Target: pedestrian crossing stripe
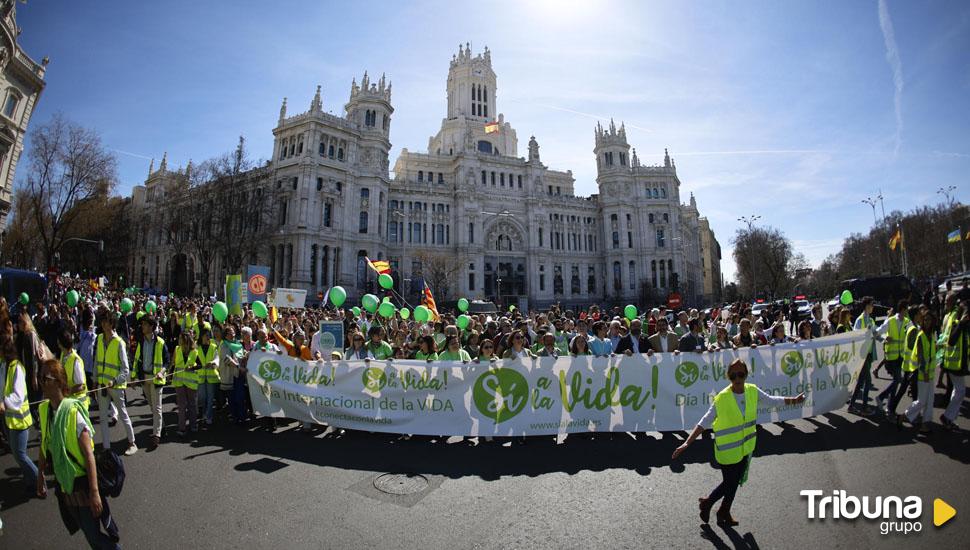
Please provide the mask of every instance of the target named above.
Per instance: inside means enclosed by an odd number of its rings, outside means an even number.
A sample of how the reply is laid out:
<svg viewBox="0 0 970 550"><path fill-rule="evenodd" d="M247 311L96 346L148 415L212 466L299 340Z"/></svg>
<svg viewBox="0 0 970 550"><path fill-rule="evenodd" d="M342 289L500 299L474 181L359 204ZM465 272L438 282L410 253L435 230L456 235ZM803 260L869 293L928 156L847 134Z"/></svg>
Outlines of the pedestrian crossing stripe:
<svg viewBox="0 0 970 550"><path fill-rule="evenodd" d="M951 506L940 498L936 498L934 501L933 511L934 523L935 527L940 527L956 515L956 510Z"/></svg>

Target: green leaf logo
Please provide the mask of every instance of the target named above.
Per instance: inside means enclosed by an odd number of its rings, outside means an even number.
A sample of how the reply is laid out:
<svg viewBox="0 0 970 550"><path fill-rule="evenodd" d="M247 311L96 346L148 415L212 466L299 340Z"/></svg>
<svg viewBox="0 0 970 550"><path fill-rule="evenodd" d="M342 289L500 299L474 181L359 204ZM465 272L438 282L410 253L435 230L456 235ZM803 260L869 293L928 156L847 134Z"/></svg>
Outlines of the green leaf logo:
<svg viewBox="0 0 970 550"><path fill-rule="evenodd" d="M362 374L362 383L367 390L373 392L378 392L386 386L387 380L386 374L382 369L374 367L365 368Z"/></svg>
<svg viewBox="0 0 970 550"><path fill-rule="evenodd" d="M259 364L258 371L260 376L267 382L271 382L280 379L282 376L282 367L278 362L271 360L265 360Z"/></svg>
<svg viewBox="0 0 970 550"><path fill-rule="evenodd" d="M497 423L510 419L521 412L528 400L529 389L527 381L523 375L514 369L502 368L497 368L488 371L479 376L473 387L473 400L479 412Z"/></svg>
<svg viewBox="0 0 970 550"><path fill-rule="evenodd" d="M804 368L805 361L801 352L797 351L789 351L782 357L781 364L781 370L790 377L794 376Z"/></svg>
<svg viewBox="0 0 970 550"><path fill-rule="evenodd" d="M682 387L687 388L696 382L699 378L700 370L696 363L688 361L684 361L675 369L675 379Z"/></svg>

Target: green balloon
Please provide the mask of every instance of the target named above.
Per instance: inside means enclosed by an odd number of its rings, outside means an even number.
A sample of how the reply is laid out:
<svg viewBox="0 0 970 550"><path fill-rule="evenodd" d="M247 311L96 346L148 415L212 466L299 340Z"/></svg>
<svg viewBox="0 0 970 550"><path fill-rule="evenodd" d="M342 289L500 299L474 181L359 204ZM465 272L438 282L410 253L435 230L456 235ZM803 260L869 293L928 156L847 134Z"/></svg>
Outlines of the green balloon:
<svg viewBox="0 0 970 550"><path fill-rule="evenodd" d="M122 312L126 314L131 312L134 306L134 304L132 300L128 298L121 299L120 307Z"/></svg>
<svg viewBox="0 0 970 550"><path fill-rule="evenodd" d="M351 310L353 314L355 317L359 317L361 312L361 310L359 307L355 306L351 309Z"/></svg>
<svg viewBox="0 0 970 550"><path fill-rule="evenodd" d="M423 323L428 321L430 317L430 311L427 307L423 305L418 305L414 310L414 317L418 322Z"/></svg>
<svg viewBox="0 0 970 550"><path fill-rule="evenodd" d="M841 293L840 300L841 305L849 305L853 303L854 299L852 294L850 290L846 289Z"/></svg>
<svg viewBox="0 0 970 550"><path fill-rule="evenodd" d="M257 300L253 302L252 306L252 310L255 316L260 319L265 318L268 314L268 309L265 303Z"/></svg>
<svg viewBox="0 0 970 550"><path fill-rule="evenodd" d="M395 313L395 308L393 304L389 302L385 302L380 304L379 308L379 312L382 317L387 318L391 318Z"/></svg>
<svg viewBox="0 0 970 550"><path fill-rule="evenodd" d="M393 286L393 278L388 274L384 273L379 275L378 280L379 285L384 289L391 289Z"/></svg>
<svg viewBox="0 0 970 550"><path fill-rule="evenodd" d="M463 314L457 318L456 323L461 330L466 330L470 322L470 316Z"/></svg>
<svg viewBox="0 0 970 550"><path fill-rule="evenodd" d="M140 320L147 314L143 311L140 311L136 313L136 320Z"/></svg>
<svg viewBox="0 0 970 550"><path fill-rule="evenodd" d="M382 303L387 303L391 302L391 297L387 296L382 299Z"/></svg>
<svg viewBox="0 0 970 550"><path fill-rule="evenodd" d="M25 292L23 292L19 294L18 299L19 303L23 305L27 305L28 304L30 300L29 295Z"/></svg>
<svg viewBox="0 0 970 550"><path fill-rule="evenodd" d="M145 303L144 308L145 311L150 314L154 313L157 309L157 305L154 301L150 300Z"/></svg>
<svg viewBox="0 0 970 550"><path fill-rule="evenodd" d="M407 308L402 308L399 312L402 319L406 320L410 318L411 313L409 309Z"/></svg>
<svg viewBox="0 0 970 550"><path fill-rule="evenodd" d="M330 289L329 298L334 307L338 308L342 306L346 299L346 292L344 288L340 286L335 286Z"/></svg>
<svg viewBox="0 0 970 550"><path fill-rule="evenodd" d="M624 314L627 319L631 320L637 317L638 312L635 305L630 304L630 305L625 306L624 310Z"/></svg>
<svg viewBox="0 0 970 550"><path fill-rule="evenodd" d="M457 304L459 311L464 312L462 313L467 312L467 311L469 307L469 301L465 298L460 298Z"/></svg>
<svg viewBox="0 0 970 550"><path fill-rule="evenodd" d="M225 322L228 315L228 307L223 301L219 301L214 304L212 308L212 312L214 319L221 323Z"/></svg>
<svg viewBox="0 0 970 550"><path fill-rule="evenodd" d="M375 295L371 294L365 294L361 300L361 304L366 311L373 313L377 311L380 301Z"/></svg>
<svg viewBox="0 0 970 550"><path fill-rule="evenodd" d="M66 301L68 306L73 308L77 305L79 297L79 293L77 291L72 289L66 293Z"/></svg>
<svg viewBox="0 0 970 550"><path fill-rule="evenodd" d="M514 305L509 305L508 310L510 312L514 311L516 308L516 306Z"/></svg>

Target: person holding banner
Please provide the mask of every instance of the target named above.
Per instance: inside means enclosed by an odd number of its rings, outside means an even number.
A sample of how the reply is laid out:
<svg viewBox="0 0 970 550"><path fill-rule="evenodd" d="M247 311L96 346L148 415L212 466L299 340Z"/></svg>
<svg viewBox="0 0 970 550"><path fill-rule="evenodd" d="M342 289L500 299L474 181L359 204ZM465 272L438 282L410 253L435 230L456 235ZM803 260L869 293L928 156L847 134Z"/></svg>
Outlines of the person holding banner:
<svg viewBox="0 0 970 550"><path fill-rule="evenodd" d="M739 524L731 515L731 510L738 486L746 481L748 468L756 444L757 414L759 407L773 407L802 403L805 399L804 393L791 397L769 395L755 385L747 383L748 367L742 360L736 359L728 368L727 374L730 384L715 396L710 407L685 442L673 451L672 460L676 460L705 429L714 429L714 458L721 467L723 480L707 497L699 499L700 518L705 524L709 523L711 509L717 501L723 499L716 515L718 526L734 526Z"/></svg>
<svg viewBox="0 0 970 550"><path fill-rule="evenodd" d="M364 345L364 336L358 332L353 332L351 338L351 347L347 348L344 355L347 360L360 360L368 358L366 347Z"/></svg>
<svg viewBox="0 0 970 550"><path fill-rule="evenodd" d="M438 355L436 351L436 345L434 337L430 335L425 335L418 338L418 350L415 354L414 359L419 360L424 360L431 362L438 359Z"/></svg>
<svg viewBox="0 0 970 550"><path fill-rule="evenodd" d="M383 329L378 326L372 326L368 331L368 336L369 340L367 344L367 350L369 358L379 360L385 360L393 357L393 351L390 345L383 341Z"/></svg>
<svg viewBox="0 0 970 550"><path fill-rule="evenodd" d="M525 336L519 331L515 331L510 335L511 345L505 352L503 358L508 359L522 358L523 359L531 359L536 356L525 346ZM609 341L607 338L604 343L609 346ZM605 334L605 323L603 331Z"/></svg>
<svg viewBox="0 0 970 550"><path fill-rule="evenodd" d="M447 349L438 355L438 361L460 361L463 363L467 363L471 361L471 358L467 351L461 348L458 336L449 336L446 341L445 348Z"/></svg>

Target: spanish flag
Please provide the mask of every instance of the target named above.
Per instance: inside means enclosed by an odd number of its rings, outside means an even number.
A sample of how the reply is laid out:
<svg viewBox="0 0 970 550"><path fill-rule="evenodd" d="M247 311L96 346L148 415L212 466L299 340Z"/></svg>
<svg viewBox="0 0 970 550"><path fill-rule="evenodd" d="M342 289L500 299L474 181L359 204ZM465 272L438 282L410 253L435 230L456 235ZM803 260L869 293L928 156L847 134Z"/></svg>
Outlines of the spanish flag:
<svg viewBox="0 0 970 550"><path fill-rule="evenodd" d="M372 261L369 258L365 257L365 259L369 267L377 273L378 275L383 274L390 274L391 270L389 262L384 260Z"/></svg>
<svg viewBox="0 0 970 550"><path fill-rule="evenodd" d="M424 306L428 308L433 313L435 322L440 319L440 318L433 295L426 281L424 282L423 297L422 302Z"/></svg>
<svg viewBox="0 0 970 550"><path fill-rule="evenodd" d="M500 131L499 130L499 123L495 121L485 123L485 133L488 134Z"/></svg>
<svg viewBox="0 0 970 550"><path fill-rule="evenodd" d="M948 243L956 243L961 241L961 233L959 229L951 231L948 235Z"/></svg>
<svg viewBox="0 0 970 550"><path fill-rule="evenodd" d="M893 252L901 242L901 229L897 227L897 230L891 238L889 242L889 247Z"/></svg>

